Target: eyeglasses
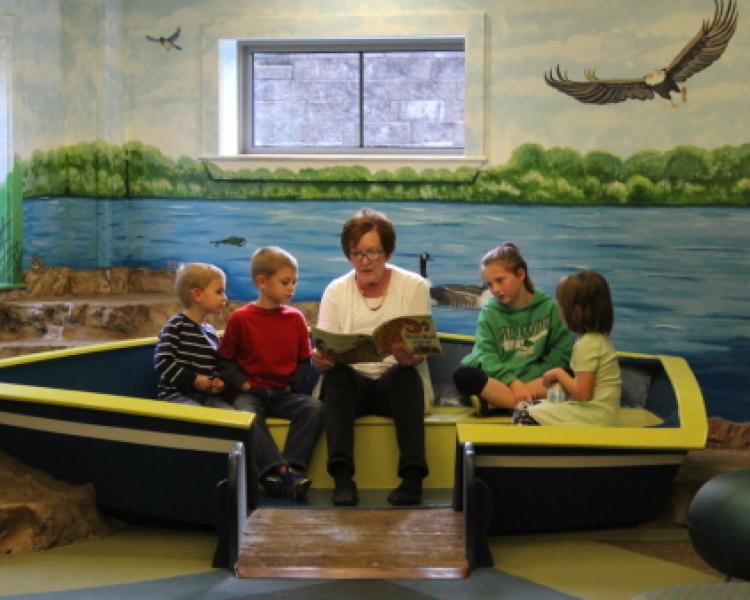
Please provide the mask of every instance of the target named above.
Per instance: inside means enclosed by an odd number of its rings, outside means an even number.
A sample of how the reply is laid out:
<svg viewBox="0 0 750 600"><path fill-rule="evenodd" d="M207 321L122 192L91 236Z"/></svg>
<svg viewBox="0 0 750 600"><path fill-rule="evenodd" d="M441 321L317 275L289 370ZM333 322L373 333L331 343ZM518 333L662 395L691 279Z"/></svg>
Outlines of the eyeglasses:
<svg viewBox="0 0 750 600"><path fill-rule="evenodd" d="M357 262L362 261L366 256L371 262L379 258L386 253L385 251L380 249L371 249L363 252L359 251L350 251L350 259Z"/></svg>

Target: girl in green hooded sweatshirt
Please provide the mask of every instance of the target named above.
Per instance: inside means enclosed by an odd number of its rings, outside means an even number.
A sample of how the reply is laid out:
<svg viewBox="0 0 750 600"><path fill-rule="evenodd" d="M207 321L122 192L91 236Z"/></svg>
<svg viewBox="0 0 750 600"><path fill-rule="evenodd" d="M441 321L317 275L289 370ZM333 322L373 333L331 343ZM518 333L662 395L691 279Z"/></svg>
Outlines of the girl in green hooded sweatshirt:
<svg viewBox="0 0 750 600"><path fill-rule="evenodd" d="M509 241L486 253L481 262L482 277L493 297L482 308L478 317L474 346L470 354L465 357L453 376L457 390L480 401L475 407L480 416L487 415L490 405L512 410L519 402L546 397L547 393L542 381L543 373L555 367L568 368L574 338L560 317L557 305L549 296L535 289L529 276L527 264L517 246Z"/></svg>

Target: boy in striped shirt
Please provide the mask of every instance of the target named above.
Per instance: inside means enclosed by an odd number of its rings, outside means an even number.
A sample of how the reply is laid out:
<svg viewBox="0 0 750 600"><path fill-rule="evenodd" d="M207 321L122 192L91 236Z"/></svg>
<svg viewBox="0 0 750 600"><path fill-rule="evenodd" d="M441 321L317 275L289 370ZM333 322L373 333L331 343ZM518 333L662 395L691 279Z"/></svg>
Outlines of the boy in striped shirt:
<svg viewBox="0 0 750 600"><path fill-rule="evenodd" d="M171 317L160 332L154 356L154 366L160 376L158 387L158 399L186 404L231 409L235 408L223 400L221 395L225 386L224 381L219 377L217 350L220 342L216 330L205 320L208 315L218 313L227 303L225 292L225 274L220 268L204 263L189 263L179 267L175 282L175 293L184 307L181 312Z"/></svg>

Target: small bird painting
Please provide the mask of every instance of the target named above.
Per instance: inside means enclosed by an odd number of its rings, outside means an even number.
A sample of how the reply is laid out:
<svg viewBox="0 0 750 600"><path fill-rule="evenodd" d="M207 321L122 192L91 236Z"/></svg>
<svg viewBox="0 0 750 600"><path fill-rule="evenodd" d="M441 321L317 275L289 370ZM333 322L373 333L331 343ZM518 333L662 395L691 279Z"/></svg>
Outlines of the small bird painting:
<svg viewBox="0 0 750 600"><path fill-rule="evenodd" d="M174 48L178 50L183 48L175 43L178 38L182 29L178 26L174 33L168 37L155 37L148 35L145 36L147 40L158 43L167 50Z"/></svg>
<svg viewBox="0 0 750 600"><path fill-rule="evenodd" d="M674 58L668 67L649 71L646 75L640 78L600 79L592 68L584 71L586 81L572 81L557 66L556 73L551 69L545 76L546 84L584 103L601 105L621 102L628 99L645 100L652 99L656 94L668 100L674 108L678 106L671 97L671 93L681 94L683 104L687 99L687 88L678 86L690 77L708 67L722 55L736 29L738 14L735 0L714 0L715 12L712 21L705 20L697 33Z"/></svg>

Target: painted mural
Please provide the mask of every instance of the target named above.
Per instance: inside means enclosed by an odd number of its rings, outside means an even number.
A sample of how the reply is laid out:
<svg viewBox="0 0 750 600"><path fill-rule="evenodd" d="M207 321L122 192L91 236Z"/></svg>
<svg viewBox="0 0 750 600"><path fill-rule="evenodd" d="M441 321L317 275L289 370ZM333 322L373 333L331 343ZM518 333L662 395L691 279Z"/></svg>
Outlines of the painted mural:
<svg viewBox="0 0 750 600"><path fill-rule="evenodd" d="M687 85L680 88L679 84L706 68L721 57L736 30L738 14L735 0L729 0L725 5L724 0L717 0L715 4L715 12L712 19L704 21L696 34L665 68L650 70L645 76L637 78L602 79L597 76L595 69L585 69L586 82L572 81L565 75L561 74L559 64L556 70L557 76L551 71L545 75L545 81L552 87L573 97L583 103L600 104L618 103L629 99L644 100L653 99L656 94L669 101L674 108L678 106L670 94L674 93L680 95L683 103L687 101Z"/></svg>
<svg viewBox="0 0 750 600"><path fill-rule="evenodd" d="M172 266L187 260L209 260L226 269L234 298L252 296L246 260L259 245L279 243L301 258L300 300L317 300L326 283L347 267L338 247L338 229L346 216L364 204L380 202L399 228L396 263L417 271L421 254L430 253L429 277L433 285L478 283L477 259L485 250L508 238L521 244L538 287L551 292L562 275L581 268L599 269L611 281L616 307L615 343L624 350L686 355L698 374L713 414L750 421L750 402L735 392L750 387L750 325L748 288L750 240L750 114L744 107L750 86L744 77L750 49L742 2L698 0L639 1L616 4L602 0L432 1L402 0L373 8L366 2L343 0L301 2L292 16L282 0L237 2L193 0L161 2L142 0L67 3L56 0L16 0L9 11L21 25L12 39L12 141L16 198L23 198L23 242L13 252L16 273L38 256L45 264L86 268L119 265ZM342 30L353 36L467 33L466 103L481 109L467 115L467 156L480 156L482 161L445 161L426 167L412 161L384 168L363 160L303 164L281 158L262 164L247 160L230 169L220 159L216 124L217 40L242 37L285 38L338 36ZM661 72L670 91L681 95L688 77L693 94L675 111L665 102L619 102L662 94L653 73L640 78L644 65L662 64L667 57L676 57ZM472 332L477 309L440 307L437 324L446 331ZM569 72L587 72L586 81L570 81L563 71L549 71L549 64L563 64ZM600 79L597 73L612 73L627 79Z"/></svg>

